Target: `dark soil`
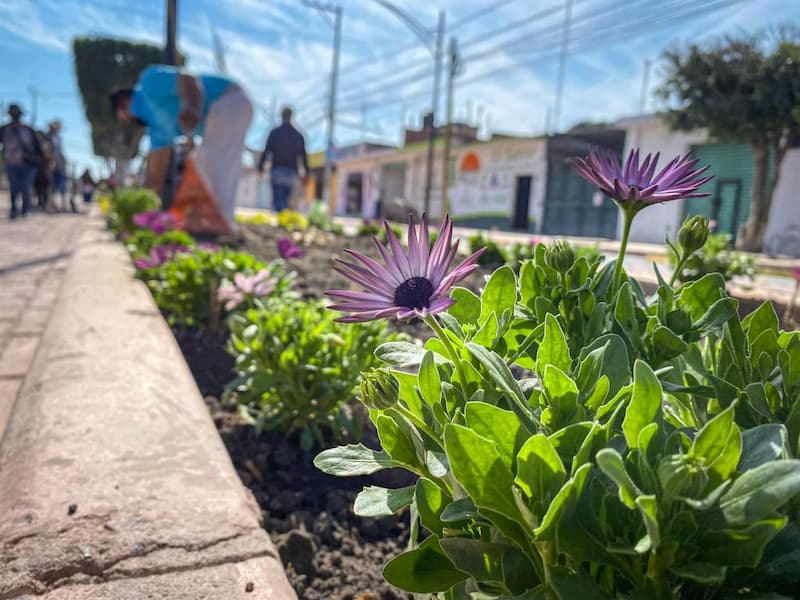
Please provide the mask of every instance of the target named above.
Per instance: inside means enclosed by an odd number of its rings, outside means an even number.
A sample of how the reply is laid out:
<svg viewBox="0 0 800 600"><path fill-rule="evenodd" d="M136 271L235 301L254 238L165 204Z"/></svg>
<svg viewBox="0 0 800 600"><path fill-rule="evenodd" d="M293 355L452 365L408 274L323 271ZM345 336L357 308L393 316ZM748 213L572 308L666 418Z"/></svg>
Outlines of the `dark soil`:
<svg viewBox="0 0 800 600"><path fill-rule="evenodd" d="M210 409L241 480L254 494L261 508L265 526L277 548L291 584L302 600L406 599L410 596L384 582L381 572L385 562L405 550L408 538L408 517L360 518L351 509L357 493L366 485L400 487L413 484L413 477L402 471L386 471L371 477L339 478L326 475L314 467L312 461L318 451L304 452L295 440L276 433L260 433L211 398L206 398ZM377 448L374 432L365 443Z"/></svg>
<svg viewBox="0 0 800 600"><path fill-rule="evenodd" d="M235 376L233 356L225 350L225 337L203 329L173 329L173 333L194 377L200 391L203 396L221 397L225 387Z"/></svg>

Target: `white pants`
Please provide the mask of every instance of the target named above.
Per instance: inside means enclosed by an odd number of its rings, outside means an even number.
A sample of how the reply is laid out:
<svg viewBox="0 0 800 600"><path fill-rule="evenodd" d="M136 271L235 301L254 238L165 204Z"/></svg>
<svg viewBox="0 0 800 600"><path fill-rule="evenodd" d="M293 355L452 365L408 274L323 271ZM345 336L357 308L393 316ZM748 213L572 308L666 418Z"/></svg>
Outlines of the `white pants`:
<svg viewBox="0 0 800 600"><path fill-rule="evenodd" d="M237 87L232 87L219 98L210 105L205 121L202 141L194 154L195 164L228 223L233 227L237 188L242 168L242 158L245 136L252 120L253 110L251 102L244 91Z"/></svg>

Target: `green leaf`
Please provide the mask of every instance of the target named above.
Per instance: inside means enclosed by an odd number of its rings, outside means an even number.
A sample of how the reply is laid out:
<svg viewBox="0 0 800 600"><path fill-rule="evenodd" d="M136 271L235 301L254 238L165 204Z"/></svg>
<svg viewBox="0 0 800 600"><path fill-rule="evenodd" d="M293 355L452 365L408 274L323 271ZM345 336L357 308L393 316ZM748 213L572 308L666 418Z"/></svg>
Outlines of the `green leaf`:
<svg viewBox="0 0 800 600"><path fill-rule="evenodd" d="M440 516L443 523L456 523L461 521L476 520L481 520L481 516L478 511L471 497L466 497L453 501L445 507Z"/></svg>
<svg viewBox="0 0 800 600"><path fill-rule="evenodd" d="M551 585L558 600L611 600L611 598L593 579L584 573L573 573L566 568L561 566L552 566L549 570Z"/></svg>
<svg viewBox="0 0 800 600"><path fill-rule="evenodd" d="M450 296L456 303L450 307L447 312L458 320L460 324L477 324L480 316L481 306L481 301L479 297L468 289L461 287L455 287L450 291Z"/></svg>
<svg viewBox="0 0 800 600"><path fill-rule="evenodd" d="M479 435L493 441L496 445L500 457L509 469L513 469L514 461L518 447L530 433L523 430L519 420L514 413L484 402L468 402L464 411L469 428Z"/></svg>
<svg viewBox="0 0 800 600"><path fill-rule="evenodd" d="M568 481L564 484L548 507L539 527L534 532L538 540L544 540L552 538L562 518L566 516L574 509L585 486L589 475L592 469L592 465L587 463L581 466Z"/></svg>
<svg viewBox="0 0 800 600"><path fill-rule="evenodd" d="M442 550L458 570L468 573L478 581L503 582L502 560L503 556L510 546L473 539L451 537L439 540Z"/></svg>
<svg viewBox="0 0 800 600"><path fill-rule="evenodd" d="M724 324L736 316L738 307L738 301L732 298L722 298L713 303L708 309L692 327L702 336L708 336L711 332L721 330Z"/></svg>
<svg viewBox="0 0 800 600"><path fill-rule="evenodd" d="M431 535L417 548L399 555L387 563L383 571L384 578L391 584L408 592L421 594L428 593L445 592L455 584L468 578L467 574L455 568L453 564L445 555L442 550L437 537Z"/></svg>
<svg viewBox="0 0 800 600"><path fill-rule="evenodd" d="M521 421L524 427L530 431L536 431L536 420L530 407L516 379L502 358L493 352L473 343L468 343L467 346L472 355L476 357L495 382L509 397L511 407Z"/></svg>
<svg viewBox="0 0 800 600"><path fill-rule="evenodd" d="M746 472L739 477L720 501L720 507L727 522L733 526L745 526L770 516L779 508L800 492L800 460L788 459L765 463Z"/></svg>
<svg viewBox="0 0 800 600"><path fill-rule="evenodd" d="M512 495L513 481L512 471L503 464L494 442L479 435L468 428L449 423L445 428L444 434L445 446L453 474L456 479L473 499L478 508L487 508L497 512L513 520L520 520L520 516Z"/></svg>
<svg viewBox="0 0 800 600"><path fill-rule="evenodd" d="M344 476L358 476L369 475L383 469L400 466L385 452L372 450L360 444L332 448L324 451L315 457L314 464L317 468L329 475Z"/></svg>
<svg viewBox="0 0 800 600"><path fill-rule="evenodd" d="M779 532L785 526L786 518L774 518L756 521L744 529L739 529L707 532L702 536L700 543L703 550L703 559L715 564L738 567L753 568L758 566L766 546Z"/></svg>
<svg viewBox="0 0 800 600"><path fill-rule="evenodd" d="M636 498L642 495L642 493L635 484L627 472L621 455L614 448L604 448L597 453L596 460L598 467L618 486L619 496L620 500L628 507L632 509L636 507Z"/></svg>
<svg viewBox="0 0 800 600"><path fill-rule="evenodd" d="M566 478L566 471L558 454L548 438L543 434L539 433L530 437L523 445L517 454L516 460L517 468L515 482L526 494L531 499L545 506L560 490Z"/></svg>
<svg viewBox="0 0 800 600"><path fill-rule="evenodd" d="M438 370L434 361L434 353L430 351L426 351L420 364L418 375L418 384L421 396L429 406L439 403L441 398L441 382Z"/></svg>
<svg viewBox="0 0 800 600"><path fill-rule="evenodd" d="M764 301L757 309L746 316L742 321L742 327L746 332L748 341L752 344L759 335L765 331L772 331L777 334L779 327L779 318L771 301Z"/></svg>
<svg viewBox="0 0 800 600"><path fill-rule="evenodd" d="M695 438L689 451L689 459L700 460L702 464L716 472L720 477L719 482L727 479L734 470L739 461L741 452L741 436L738 426L734 423L735 407L731 406L717 415L705 424Z"/></svg>
<svg viewBox="0 0 800 600"><path fill-rule="evenodd" d="M691 580L706 586L711 586L721 584L725 579L727 571L725 567L705 562L694 562L675 567L677 566L670 567L670 572L682 578Z"/></svg>
<svg viewBox="0 0 800 600"><path fill-rule="evenodd" d="M382 344L376 348L375 355L384 362L391 366L401 368L415 367L420 364L426 352L424 348L416 344L401 341L399 342L389 342ZM442 362L445 360L435 354L433 359L438 359L437 362Z"/></svg>
<svg viewBox="0 0 800 600"><path fill-rule="evenodd" d="M480 321L483 322L487 317L493 313L499 317L505 310L509 310L513 311L517 296L517 291L516 278L512 269L508 266L503 266L496 270L489 279L481 295L481 308Z"/></svg>
<svg viewBox="0 0 800 600"><path fill-rule="evenodd" d="M726 296L725 287L725 279L718 273L709 273L697 280L683 285L680 289L679 303L688 309L694 323L701 319L709 307L722 297Z"/></svg>
<svg viewBox="0 0 800 600"><path fill-rule="evenodd" d="M661 384L653 371L647 363L637 359L634 368L634 380L630 403L626 410L622 426L627 443L630 448L637 448L639 434L644 427L655 421L661 410L662 396Z"/></svg>
<svg viewBox="0 0 800 600"><path fill-rule="evenodd" d="M737 468L738 472L745 472L761 465L780 458L785 458L787 453L787 430L782 424L770 423L757 426L742 432L742 447L741 458Z"/></svg>
<svg viewBox="0 0 800 600"><path fill-rule="evenodd" d="M571 414L577 406L578 389L574 381L565 373L555 366L549 365L544 369L543 386L543 390L551 405L556 410L565 414Z"/></svg>
<svg viewBox="0 0 800 600"><path fill-rule="evenodd" d="M662 360L669 360L680 355L688 349L688 344L682 339L665 326L659 326L652 332L651 344L654 354Z"/></svg>
<svg viewBox="0 0 800 600"><path fill-rule="evenodd" d="M571 359L566 337L557 319L551 314L547 314L545 318L545 332L537 354L537 370L539 374L542 374L547 366L551 365L556 367L565 372L568 372L571 366Z"/></svg>
<svg viewBox="0 0 800 600"><path fill-rule="evenodd" d="M416 505L422 525L429 531L434 534L441 537L443 533L444 524L441 520L441 515L445 507L449 505L452 501L451 497L432 481L426 478L421 478L417 480L414 497Z"/></svg>
<svg viewBox="0 0 800 600"><path fill-rule="evenodd" d="M399 512L412 503L414 496L415 486L392 489L374 486L367 486L360 492L356 498L353 509L356 515L363 517L377 517L390 516Z"/></svg>
<svg viewBox="0 0 800 600"><path fill-rule="evenodd" d="M394 462L418 473L422 471L421 465L424 458L419 455L418 450L422 450L424 446L420 437L413 427L404 427L400 421L402 417L396 419L386 414L380 414L374 420L381 446Z"/></svg>
<svg viewBox="0 0 800 600"><path fill-rule="evenodd" d="M641 554L648 551L656 551L660 545L661 537L658 519L658 503L655 495L642 495L635 498L635 503L643 519L647 532L645 544L639 543L636 548Z"/></svg>

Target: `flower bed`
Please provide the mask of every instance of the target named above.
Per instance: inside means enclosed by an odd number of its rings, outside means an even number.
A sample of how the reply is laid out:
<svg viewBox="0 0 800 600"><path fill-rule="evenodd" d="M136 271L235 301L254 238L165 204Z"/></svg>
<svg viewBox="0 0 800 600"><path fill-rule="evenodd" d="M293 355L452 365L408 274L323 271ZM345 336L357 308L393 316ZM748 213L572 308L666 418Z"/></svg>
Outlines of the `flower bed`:
<svg viewBox="0 0 800 600"><path fill-rule="evenodd" d="M656 174L656 158L632 153L624 167L611 155L592 153L576 170L617 203L625 220L619 259L606 262L562 242L525 249L515 267L501 266L481 286L480 249L458 265L450 221L429 234L427 222L409 225L406 249L387 227L385 247L347 240L348 252L329 262L338 237L311 229L299 216L280 215L283 233L264 225L246 229L244 247L257 255L189 248L141 271L173 323L200 326L222 335L228 327L236 377L222 398L240 403L239 417L210 404L243 479L257 493L293 583L303 598L403 597L400 591L447 600L512 600L592 598L788 598L800 581L795 555L800 545L800 331L780 331L778 316L769 302L742 318L719 273L709 273L691 282L666 281L656 269L657 289L650 295L621 267L631 223L652 204L693 196L706 180L688 157L677 158ZM679 265L687 264L708 238L708 222L693 218L682 227L675 248ZM325 289L343 324L335 324L314 299ZM386 321L399 320L424 344L390 334ZM283 262L265 262L273 245ZM326 474L351 478L335 481L313 470L312 464ZM356 386L362 409L351 401Z"/></svg>

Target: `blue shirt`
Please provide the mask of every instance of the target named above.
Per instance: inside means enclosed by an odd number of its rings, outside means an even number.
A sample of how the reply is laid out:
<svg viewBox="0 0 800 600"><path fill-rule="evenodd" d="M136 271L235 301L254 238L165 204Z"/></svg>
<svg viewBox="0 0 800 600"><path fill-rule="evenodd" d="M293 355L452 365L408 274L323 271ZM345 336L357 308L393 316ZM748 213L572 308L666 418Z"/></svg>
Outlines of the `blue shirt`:
<svg viewBox="0 0 800 600"><path fill-rule="evenodd" d="M152 150L171 146L175 138L183 134L179 126L180 100L177 83L180 70L174 67L161 65L151 65L143 71L135 88L130 106L130 113L147 124ZM221 96L234 82L222 76L216 75L196 75L203 88L203 100L201 120L197 133L202 134L202 126L211 104Z"/></svg>

